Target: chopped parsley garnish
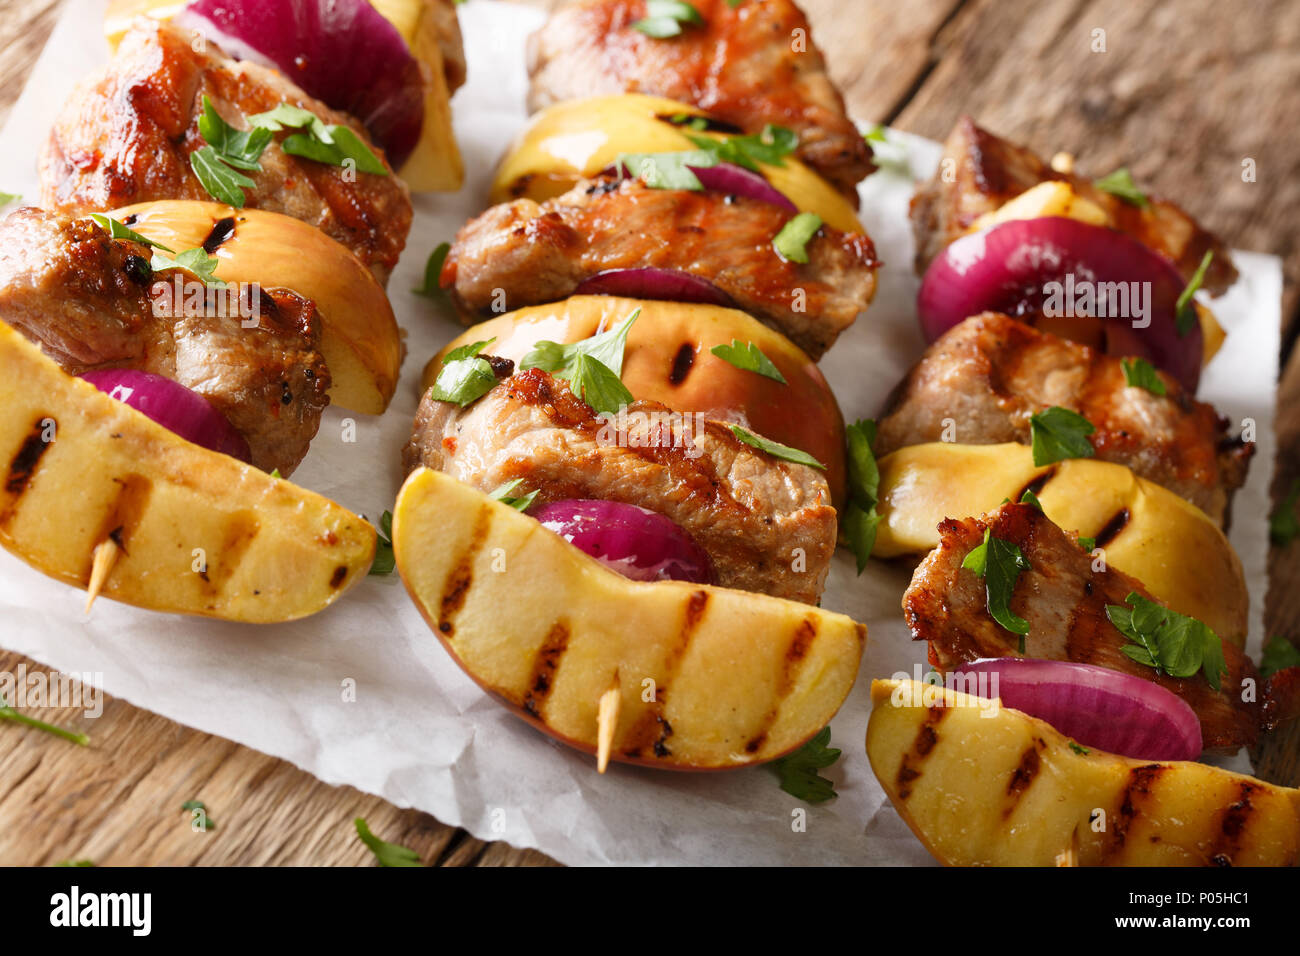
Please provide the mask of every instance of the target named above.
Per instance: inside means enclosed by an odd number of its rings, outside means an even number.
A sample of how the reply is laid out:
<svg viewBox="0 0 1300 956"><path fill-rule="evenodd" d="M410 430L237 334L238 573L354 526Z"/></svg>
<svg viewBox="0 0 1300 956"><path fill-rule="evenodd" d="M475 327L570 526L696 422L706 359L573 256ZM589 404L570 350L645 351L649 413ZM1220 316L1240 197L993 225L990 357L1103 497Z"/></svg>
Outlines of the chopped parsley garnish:
<svg viewBox="0 0 1300 956"><path fill-rule="evenodd" d="M879 124L875 124L864 134L864 138L869 142L887 144L888 140L883 125Z"/></svg>
<svg viewBox="0 0 1300 956"><path fill-rule="evenodd" d="M162 244L149 239L131 229L119 221L103 214L90 214L89 218L106 231L113 238L124 239L167 252L171 253L175 251Z"/></svg>
<svg viewBox="0 0 1300 956"><path fill-rule="evenodd" d="M719 138L686 134L693 144L702 150L712 153L719 162L725 162L740 166L759 173L759 164L784 167L784 158L796 150L799 140L798 134L793 130L768 123L760 133L752 135L732 135Z"/></svg>
<svg viewBox="0 0 1300 956"><path fill-rule="evenodd" d="M210 817L204 803L196 800L187 800L182 805L182 810L193 814L197 809L201 814L202 825L205 830L210 831L216 828L216 823Z"/></svg>
<svg viewBox="0 0 1300 956"><path fill-rule="evenodd" d="M1032 506L1040 512L1044 512L1041 503L1032 490L1026 489L1020 498L1020 503Z"/></svg>
<svg viewBox="0 0 1300 956"><path fill-rule="evenodd" d="M991 528L986 528L983 542L969 552L963 560L962 567L985 579L987 609L998 624L1010 632L1019 635L1019 653L1025 653L1025 637L1030 631L1029 623L1011 611L1009 605L1020 572L1033 569L1030 562L1025 558L1017 545L991 535Z"/></svg>
<svg viewBox="0 0 1300 956"><path fill-rule="evenodd" d="M776 381L786 385L786 380L780 371L754 342L741 343L734 338L729 346L722 344L712 347L711 353L739 369L752 372Z"/></svg>
<svg viewBox="0 0 1300 956"><path fill-rule="evenodd" d="M632 28L652 38L661 39L681 35L684 26L701 25L705 22L700 14L692 5L681 0L646 0L646 17L631 24Z"/></svg>
<svg viewBox="0 0 1300 956"><path fill-rule="evenodd" d="M444 242L438 245L429 256L425 266L423 283L421 287L413 289L414 293L430 298L445 298L445 293L440 284L440 275L450 248L450 243Z"/></svg>
<svg viewBox="0 0 1300 956"><path fill-rule="evenodd" d="M285 153L330 165L343 166L350 160L358 171L383 176L388 175L388 169L351 128L342 124L327 124L310 111L284 103L270 111L250 116L249 121L255 128L278 131L288 129L305 130L286 137L279 145Z"/></svg>
<svg viewBox="0 0 1300 956"><path fill-rule="evenodd" d="M152 255L150 266L154 273L180 268L191 272L208 285L216 287L223 287L227 284L214 275L220 261L214 256L209 256L205 250L200 247L196 247L170 257L157 252Z"/></svg>
<svg viewBox="0 0 1300 956"><path fill-rule="evenodd" d="M0 208L2 208L17 200L21 199L21 194L13 194L5 192L0 192Z"/></svg>
<svg viewBox="0 0 1300 956"><path fill-rule="evenodd" d="M1292 667L1300 667L1300 648L1285 638L1274 634L1264 646L1260 666L1261 675L1267 679L1279 671Z"/></svg>
<svg viewBox="0 0 1300 956"><path fill-rule="evenodd" d="M516 478L501 485L488 494L490 498L503 503L522 512L527 511L537 497L539 491L535 490L521 497L512 497L511 493L523 482L523 478Z"/></svg>
<svg viewBox="0 0 1300 956"><path fill-rule="evenodd" d="M1149 199L1135 184L1127 167L1121 167L1110 174L1094 181L1093 185L1098 189L1113 195L1130 204L1142 208L1149 206Z"/></svg>
<svg viewBox="0 0 1300 956"><path fill-rule="evenodd" d="M1079 535L1077 540L1080 547L1087 552L1091 553L1096 548L1096 541L1095 537L1090 537Z"/></svg>
<svg viewBox="0 0 1300 956"><path fill-rule="evenodd" d="M890 169L902 175L913 175L905 144L890 140L885 127L878 124L867 131L863 138L870 144L873 162L879 169Z"/></svg>
<svg viewBox="0 0 1300 956"><path fill-rule="evenodd" d="M873 549L879 523L881 519L877 511L879 483L879 472L872 448L876 434L876 424L874 420L867 419L858 421L846 427L848 486L848 501L843 522L845 538L855 555L858 575L864 570Z"/></svg>
<svg viewBox="0 0 1300 956"><path fill-rule="evenodd" d="M772 242L773 247L783 260L804 263L809 261L806 245L822 226L822 219L814 213L800 212L785 223Z"/></svg>
<svg viewBox="0 0 1300 956"><path fill-rule="evenodd" d="M391 540L392 532L391 528L392 516L391 511L385 510L381 516L377 532L377 538L375 556L368 574L378 576L391 574L395 567L395 558Z"/></svg>
<svg viewBox="0 0 1300 956"><path fill-rule="evenodd" d="M832 781L820 775L819 771L833 765L840 757L841 749L828 747L831 734L830 727L826 726L801 748L786 756L773 761L771 765L779 777L781 789L799 799L812 804L824 802L837 796Z"/></svg>
<svg viewBox="0 0 1300 956"><path fill-rule="evenodd" d="M1086 756L1091 753L1090 749L1083 746L1072 740L1067 743L1070 749L1077 754Z"/></svg>
<svg viewBox="0 0 1300 956"><path fill-rule="evenodd" d="M89 746L90 738L86 734L69 730L26 715L18 712L8 705L4 698L0 695L0 719L12 721L53 735L81 746Z"/></svg>
<svg viewBox="0 0 1300 956"><path fill-rule="evenodd" d="M203 187L214 199L236 208L243 208L245 201L244 189L256 187L255 181L226 164L212 146L206 145L190 154L191 167Z"/></svg>
<svg viewBox="0 0 1300 956"><path fill-rule="evenodd" d="M1297 517L1296 506L1300 496L1300 478L1293 482L1287 495L1270 517L1270 540L1276 547L1285 547L1300 534L1300 521Z"/></svg>
<svg viewBox="0 0 1300 956"><path fill-rule="evenodd" d="M478 356L483 349L494 341L496 337L456 348L447 354L432 388L433 399L452 402L462 407L469 405L495 387L497 381L495 372L488 361Z"/></svg>
<svg viewBox="0 0 1300 956"><path fill-rule="evenodd" d="M576 343L562 344L545 340L537 342L520 364L521 369L540 368L569 383L573 394L583 400L597 413L615 413L633 401L633 397L621 380L624 351L628 332L640 313L638 308L620 326Z"/></svg>
<svg viewBox="0 0 1300 956"><path fill-rule="evenodd" d="M374 835L363 818L358 817L353 821L359 838L374 854L379 865L383 867L418 867L423 865L418 854L407 847L383 841Z"/></svg>
<svg viewBox="0 0 1300 956"><path fill-rule="evenodd" d="M96 866L93 861L86 859L80 860L66 860L60 861L54 864L55 867L64 867L93 868Z"/></svg>
<svg viewBox="0 0 1300 956"><path fill-rule="evenodd" d="M730 425L730 429L741 442L756 448L775 458L818 469L825 470L825 466L815 458L806 452L764 438L738 425Z"/></svg>
<svg viewBox="0 0 1300 956"><path fill-rule="evenodd" d="M1174 611L1144 597L1136 592L1130 592L1126 599L1126 605L1106 605L1107 618L1132 643L1122 647L1121 651L1132 660L1177 678L1187 678L1201 671L1214 691L1220 690L1220 677L1227 672L1220 638L1204 623Z"/></svg>
<svg viewBox="0 0 1300 956"><path fill-rule="evenodd" d="M1144 358L1136 357L1121 359L1121 364L1125 378L1127 387L1140 387L1158 396L1165 396L1167 392L1165 384L1159 377L1154 366Z"/></svg>
<svg viewBox="0 0 1300 956"><path fill-rule="evenodd" d="M1192 277L1183 290L1176 303L1176 326L1179 336L1185 335L1197 324L1198 320L1193 297L1203 284L1206 273L1213 259L1213 250L1207 250Z"/></svg>
<svg viewBox="0 0 1300 956"><path fill-rule="evenodd" d="M269 477L276 479L283 479L278 467L273 469L272 473L269 473Z"/></svg>
<svg viewBox="0 0 1300 956"><path fill-rule="evenodd" d="M1053 406L1030 417L1033 464L1039 467L1067 459L1094 457L1095 451L1087 436L1095 432L1095 427L1083 416L1071 410L1058 406Z"/></svg>
<svg viewBox="0 0 1300 956"><path fill-rule="evenodd" d="M700 149L675 152L619 154L615 167L629 175L640 179L647 187L657 189L702 191L704 187L690 167L711 167L717 165L718 159L712 152Z"/></svg>

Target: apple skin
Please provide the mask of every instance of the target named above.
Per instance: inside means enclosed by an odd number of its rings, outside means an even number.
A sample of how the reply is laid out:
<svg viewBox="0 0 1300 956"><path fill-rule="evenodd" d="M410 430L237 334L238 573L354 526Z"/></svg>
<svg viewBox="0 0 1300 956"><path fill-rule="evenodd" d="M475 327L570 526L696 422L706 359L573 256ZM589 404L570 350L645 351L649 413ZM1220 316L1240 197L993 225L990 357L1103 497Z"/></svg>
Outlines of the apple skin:
<svg viewBox="0 0 1300 956"><path fill-rule="evenodd" d="M655 401L680 412L699 412L717 419L735 423L769 439L807 452L824 464L835 507L840 508L844 500L846 478L844 424L836 399L816 364L788 339L739 310L703 305L602 296L574 296L564 301L521 309L473 326L441 350L425 367L421 389L431 387L446 355L452 349L475 342L496 339L485 351L518 362L541 340L575 343L616 325L639 308L641 313L629 331L621 379L635 398ZM728 345L734 340L755 343L782 373L787 384L735 367L710 351L717 345Z"/></svg>

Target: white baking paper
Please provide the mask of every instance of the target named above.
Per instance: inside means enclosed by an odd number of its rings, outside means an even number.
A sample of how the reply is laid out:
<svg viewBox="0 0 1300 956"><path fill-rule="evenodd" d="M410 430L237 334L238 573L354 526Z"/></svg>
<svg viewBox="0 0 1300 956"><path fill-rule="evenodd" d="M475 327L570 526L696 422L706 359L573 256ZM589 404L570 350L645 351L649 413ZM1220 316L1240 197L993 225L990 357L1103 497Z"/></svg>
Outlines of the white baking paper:
<svg viewBox="0 0 1300 956"><path fill-rule="evenodd" d="M329 783L347 784L468 829L477 837L538 849L572 864L926 864L933 862L890 806L873 777L863 749L870 679L910 670L925 658L903 627L899 604L910 571L875 561L860 579L841 550L823 604L867 623L870 635L857 686L831 727L844 757L829 771L839 798L808 810L805 832L794 832L792 811L806 806L780 790L766 767L721 774L672 773L615 765L598 777L591 760L534 731L480 691L443 652L395 577L365 579L335 606L304 622L251 626L152 613L101 599L87 620L82 593L45 577L0 551L0 644L64 671L102 673L103 689L138 706L290 761ZM389 293L410 347L396 399L382 418L359 417L355 445L341 442L341 411L329 411L296 481L372 517L391 506L400 484L399 449L409 434L422 364L460 329L449 315L407 291L419 284L427 254L482 208L491 168L525 118L524 38L543 18L531 8L476 0L460 6L471 79L454 99L456 126L469 178L460 194L419 196L406 254L392 276ZM1260 447L1247 485L1236 498L1233 538L1252 588L1252 648L1258 652L1265 585L1267 491L1274 461L1273 424L1282 274L1274 256L1241 254L1242 280L1215 309L1229 331L1227 344L1203 380L1202 395L1235 421L1254 418ZM862 186L862 218L884 261L876 302L822 362L848 419L875 415L887 393L923 349L912 310L916 289L906 208L912 185L906 174L886 170ZM36 157L56 111L77 79L106 59L99 2L70 0L0 138L0 189L37 198ZM899 134L915 177L930 176L939 156L937 144ZM356 702L344 702L343 683L356 681Z"/></svg>

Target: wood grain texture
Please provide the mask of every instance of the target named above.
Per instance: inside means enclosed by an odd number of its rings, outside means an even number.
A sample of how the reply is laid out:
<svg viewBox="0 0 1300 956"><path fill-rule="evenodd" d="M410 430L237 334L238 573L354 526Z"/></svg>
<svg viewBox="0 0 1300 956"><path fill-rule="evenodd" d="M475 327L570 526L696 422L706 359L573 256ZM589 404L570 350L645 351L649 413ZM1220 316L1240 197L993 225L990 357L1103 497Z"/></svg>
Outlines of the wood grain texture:
<svg viewBox="0 0 1300 956"><path fill-rule="evenodd" d="M1291 0L1263 0L1246 10L1208 0L1056 0L1047 4L1033 0L804 0L814 31L854 115L941 138L961 113L1049 154L1060 148L1075 152L1085 173L1128 164L1140 181L1176 198L1236 246L1274 252L1287 257L1287 326L1294 329L1300 286L1300 155L1289 146L1300 123L1300 19ZM329 786L279 760L109 698L102 716L90 721L74 710L31 711L33 716L85 729L94 739L87 750L16 725L0 723L0 866L85 858L109 864L369 865L372 855L354 836L352 818L364 816L377 836L413 847L426 863L444 865L547 865L543 854L480 841L417 811L403 810L350 788ZM0 0L0 121L7 114L55 22L57 0ZM1300 636L1300 549L1300 542L1271 556L1272 582L1266 612L1270 632ZM1278 490L1300 475L1300 361L1292 355L1280 389ZM1256 756L1262 777L1300 785L1300 725L1266 743ZM180 803L202 799L218 827L196 834ZM0 652L0 671L45 670L20 655ZM1257 160L1257 183L1242 183L1239 164L1245 156ZM1091 30L1106 29L1107 53L1089 53ZM532 0L535 7L557 7L559 0Z"/></svg>

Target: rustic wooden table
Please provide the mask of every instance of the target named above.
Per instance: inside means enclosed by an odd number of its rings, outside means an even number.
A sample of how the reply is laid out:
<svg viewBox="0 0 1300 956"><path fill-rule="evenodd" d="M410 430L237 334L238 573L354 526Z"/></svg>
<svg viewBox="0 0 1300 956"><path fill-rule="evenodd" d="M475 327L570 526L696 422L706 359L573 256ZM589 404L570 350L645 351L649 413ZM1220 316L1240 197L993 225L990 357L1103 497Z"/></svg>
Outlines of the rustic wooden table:
<svg viewBox="0 0 1300 956"><path fill-rule="evenodd" d="M1176 198L1235 247L1277 253L1286 260L1278 475L1274 495L1300 476L1300 360L1292 349L1300 324L1300 67L1300 9L1293 0L1260 0L1246 8L1210 0L913 0L802 0L853 115L941 139L962 112L1048 155L1059 149L1074 152L1083 171L1101 173L1127 163L1139 181ZM74 857L101 864L368 864L372 855L354 837L351 820L362 815L383 838L409 845L432 865L546 865L545 855L479 840L416 811L404 811L350 788L328 786L282 761L111 699L93 726L94 744L86 750L13 725L0 726L0 864L47 864ZM0 0L0 120L15 100L58 15L58 0ZM1300 638L1300 547L1299 543L1271 555L1266 617L1269 632ZM1300 724L1264 744L1255 756L1261 777L1300 786ZM194 834L179 806L191 797L204 800L219 826L210 833ZM48 710L34 715L75 726L90 723L75 711ZM0 671L43 668L20 655L0 653ZM1256 160L1257 181L1245 184L1239 172L1244 158ZM1092 52L1094 30L1105 30L1106 52ZM555 7L559 0L529 0L538 6Z"/></svg>

